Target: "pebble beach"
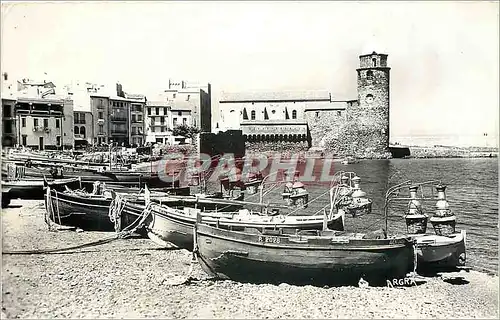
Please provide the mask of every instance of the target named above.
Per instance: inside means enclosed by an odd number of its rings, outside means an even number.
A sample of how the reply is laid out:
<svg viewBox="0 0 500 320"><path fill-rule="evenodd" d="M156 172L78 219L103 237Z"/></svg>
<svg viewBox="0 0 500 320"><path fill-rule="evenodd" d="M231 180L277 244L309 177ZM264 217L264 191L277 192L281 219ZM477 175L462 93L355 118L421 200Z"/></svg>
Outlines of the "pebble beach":
<svg viewBox="0 0 500 320"><path fill-rule="evenodd" d="M64 248L112 237L114 233L98 232L78 232L73 229L50 231L44 220L45 211L42 201L13 200L10 206L2 211L2 318L365 318L498 318L499 276L482 273L475 270L425 278L422 284L396 287L323 287L282 285L257 285L210 279L196 263L191 264L191 253L185 250L160 248L148 239L136 237L116 240L102 245L50 254L8 254L16 251Z"/></svg>

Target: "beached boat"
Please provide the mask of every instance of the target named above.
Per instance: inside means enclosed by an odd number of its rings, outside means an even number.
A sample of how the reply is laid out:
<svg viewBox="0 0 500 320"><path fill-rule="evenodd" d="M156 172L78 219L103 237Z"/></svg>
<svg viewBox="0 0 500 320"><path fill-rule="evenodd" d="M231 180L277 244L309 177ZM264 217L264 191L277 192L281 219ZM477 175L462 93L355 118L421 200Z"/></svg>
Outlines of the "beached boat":
<svg viewBox="0 0 500 320"><path fill-rule="evenodd" d="M47 185L54 189L60 190L64 190L65 186L76 187L80 186L80 181L78 178L58 179L48 179L48 180L41 178L35 179L4 180L1 181L1 188L6 191L5 194L6 199L31 199L36 200L44 198L44 189Z"/></svg>
<svg viewBox="0 0 500 320"><path fill-rule="evenodd" d="M358 234L333 231L298 232L292 235L279 233L282 230L262 232L256 229L248 229L244 231L233 231L202 223L200 217L195 229L196 245L195 251L201 266L205 272L214 277L242 282L279 284L284 283L303 285L357 285L361 278L371 285L385 284L387 280L404 278L413 269L414 253L412 240L404 237L385 239L370 239L370 234Z"/></svg>
<svg viewBox="0 0 500 320"><path fill-rule="evenodd" d="M409 200L408 208L404 215L407 227L407 235L416 241L417 253L417 271L422 272L445 271L452 271L462 269L469 269L466 265L466 230L456 231L455 226L456 217L451 211L445 195L445 187L438 181L429 181L415 184L410 181L406 181L389 189L386 194L385 214L387 217L388 211L389 203L398 200ZM435 203L436 199L435 213L431 220L433 222L434 234L428 232L427 228L428 220L428 215L424 213L422 202L430 201ZM434 187L437 192L437 199L434 191Z"/></svg>
<svg viewBox="0 0 500 320"><path fill-rule="evenodd" d="M179 187L179 181L172 181L168 179L162 179L156 172L140 172L128 170L107 170L105 166L98 168L79 166L72 166L68 165L64 166L47 163L35 165L34 164L24 165L10 163L7 165L2 165L2 176L8 175L9 167L19 167L23 168L23 177L28 178L37 178L50 177L56 179L69 178L73 178L77 177L81 179L82 183L91 183L98 181L126 186L135 186L142 187L147 184L150 188L161 187Z"/></svg>
<svg viewBox="0 0 500 320"><path fill-rule="evenodd" d="M311 215L291 216L277 215L273 216L269 215L263 215L259 212L252 212L247 209L241 209L237 211L225 211L224 205L258 205L255 203L251 203L218 199L199 199L200 204L193 207L175 208L167 204L159 205L152 204L150 209L151 217L146 221L147 225L148 234L152 240L160 245L169 246L169 243L185 249L193 250L193 228L196 222L196 217L199 212L203 217L203 221L208 224L217 225L223 228L234 230L240 230L248 227L252 227L262 229L274 229L281 228L288 231L294 231L297 229L310 229L321 230L324 226L324 220L322 215ZM326 223L328 228L344 230L344 216L343 212L340 212L328 219ZM205 210L198 208L204 203L218 204L218 210ZM283 206L275 205L272 207L288 208Z"/></svg>
<svg viewBox="0 0 500 320"><path fill-rule="evenodd" d="M45 198L46 217L56 224L75 227L90 231L115 231L115 225L110 219L108 213L112 198L111 193L104 195L95 195L84 192L75 192L71 191L61 192L48 187Z"/></svg>
<svg viewBox="0 0 500 320"><path fill-rule="evenodd" d="M260 189L260 203L232 200L199 198L189 200L195 203L188 207L176 206L166 203L161 206L153 205L150 210L151 218L147 223L147 228L151 233L150 239L161 245L169 245L168 243L190 250L193 248L193 229L198 211L203 216L204 222L233 230L240 230L250 227L262 229L282 229L286 232L305 229L318 230L325 228L340 231L344 231L344 223L345 211L339 203L345 203L344 199L351 196L352 188L347 185L334 183L332 188L326 190L325 194L330 193L330 204L323 207L323 209L306 211L309 196L304 184L298 181L292 182L285 182L285 191L283 195L286 205L276 203L272 204L263 202L263 188ZM216 208L206 208L209 203L216 204ZM329 206L327 214L326 225L323 216ZM350 179L357 176L354 173L346 176ZM346 190L351 192L338 192L338 190ZM288 187L291 191L286 193ZM339 176L345 173L340 172Z"/></svg>
<svg viewBox="0 0 500 320"><path fill-rule="evenodd" d="M410 236L415 239L417 244L417 256L418 260L417 265L417 270L420 272L439 271L452 271L466 267L466 231L461 229L461 232L448 236L441 236L429 234L416 236L414 235Z"/></svg>

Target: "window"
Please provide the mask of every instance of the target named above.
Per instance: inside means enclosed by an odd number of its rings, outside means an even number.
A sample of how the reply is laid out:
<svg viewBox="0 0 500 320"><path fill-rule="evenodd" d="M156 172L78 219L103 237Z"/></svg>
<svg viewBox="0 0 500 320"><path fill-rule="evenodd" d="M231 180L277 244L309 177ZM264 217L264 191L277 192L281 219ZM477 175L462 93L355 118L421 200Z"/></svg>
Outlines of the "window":
<svg viewBox="0 0 500 320"><path fill-rule="evenodd" d="M22 135L22 145L25 146L27 145L27 135Z"/></svg>
<svg viewBox="0 0 500 320"><path fill-rule="evenodd" d="M366 74L368 80L372 80L373 78L373 72L372 70L368 70Z"/></svg>
<svg viewBox="0 0 500 320"><path fill-rule="evenodd" d="M60 128L60 119L56 119L56 128Z"/></svg>
<svg viewBox="0 0 500 320"><path fill-rule="evenodd" d="M43 119L44 127L47 128L49 127L48 120L49 119Z"/></svg>
<svg viewBox="0 0 500 320"><path fill-rule="evenodd" d="M319 119L319 112L317 111L315 115L317 119L318 117Z"/></svg>
<svg viewBox="0 0 500 320"><path fill-rule="evenodd" d="M61 136L56 136L56 145L59 146L61 145Z"/></svg>
<svg viewBox="0 0 500 320"><path fill-rule="evenodd" d="M292 119L297 119L297 112L298 111L294 110L292 112Z"/></svg>
<svg viewBox="0 0 500 320"><path fill-rule="evenodd" d="M155 109L155 114L158 115L159 115L159 111L160 109L161 108L157 107Z"/></svg>
<svg viewBox="0 0 500 320"><path fill-rule="evenodd" d="M152 113L152 108L148 108L148 115L151 115Z"/></svg>
<svg viewBox="0 0 500 320"><path fill-rule="evenodd" d="M164 124L165 120L165 118L164 117L160 117L160 121L162 125Z"/></svg>
<svg viewBox="0 0 500 320"><path fill-rule="evenodd" d="M21 125L23 128L26 127L26 118L24 117L22 118L21 119Z"/></svg>
<svg viewBox="0 0 500 320"><path fill-rule="evenodd" d="M103 134L104 132L104 128L103 124L99 124L99 134Z"/></svg>
<svg viewBox="0 0 500 320"><path fill-rule="evenodd" d="M342 114L342 112L338 110L337 112L337 116L341 116Z"/></svg>
<svg viewBox="0 0 500 320"><path fill-rule="evenodd" d="M182 111L179 111L178 114L178 116L182 116Z"/></svg>
<svg viewBox="0 0 500 320"><path fill-rule="evenodd" d="M75 135L79 134L79 127L78 126L74 126L74 133Z"/></svg>
<svg viewBox="0 0 500 320"><path fill-rule="evenodd" d="M134 114L132 114L131 118L132 116L132 122L136 122L136 115Z"/></svg>
<svg viewBox="0 0 500 320"><path fill-rule="evenodd" d="M372 62L374 67L378 66L377 65L377 59L376 58L372 58Z"/></svg>
<svg viewBox="0 0 500 320"><path fill-rule="evenodd" d="M175 116L173 119L173 126L176 126L177 124L177 119Z"/></svg>
<svg viewBox="0 0 500 320"><path fill-rule="evenodd" d="M251 120L255 120L256 116L256 114L255 110L252 110L251 113Z"/></svg>
<svg viewBox="0 0 500 320"><path fill-rule="evenodd" d="M142 120L142 114L138 114L137 116L137 120L138 122L142 122L143 118Z"/></svg>
<svg viewBox="0 0 500 320"><path fill-rule="evenodd" d="M273 115L274 113L275 115L276 111L274 109L271 111Z"/></svg>
<svg viewBox="0 0 500 320"><path fill-rule="evenodd" d="M186 101L189 101L190 99L190 95L188 94L186 98Z"/></svg>
<svg viewBox="0 0 500 320"><path fill-rule="evenodd" d="M163 110L163 114L166 115L168 114L167 109L167 107L164 107Z"/></svg>
<svg viewBox="0 0 500 320"><path fill-rule="evenodd" d="M183 125L187 125L187 118L184 117L183 120Z"/></svg>
<svg viewBox="0 0 500 320"><path fill-rule="evenodd" d="M98 112L98 119L104 119L103 112Z"/></svg>
<svg viewBox="0 0 500 320"><path fill-rule="evenodd" d="M176 93L173 93L173 99L177 98L176 97Z"/></svg>
<svg viewBox="0 0 500 320"><path fill-rule="evenodd" d="M165 127L164 129L164 127L160 127L160 131L163 132L164 132Z"/></svg>
<svg viewBox="0 0 500 320"><path fill-rule="evenodd" d="M243 110L243 118L244 120L248 120L248 115L245 107Z"/></svg>
<svg viewBox="0 0 500 320"><path fill-rule="evenodd" d="M34 126L37 127L38 125L38 119L36 118L34 118L33 121Z"/></svg>

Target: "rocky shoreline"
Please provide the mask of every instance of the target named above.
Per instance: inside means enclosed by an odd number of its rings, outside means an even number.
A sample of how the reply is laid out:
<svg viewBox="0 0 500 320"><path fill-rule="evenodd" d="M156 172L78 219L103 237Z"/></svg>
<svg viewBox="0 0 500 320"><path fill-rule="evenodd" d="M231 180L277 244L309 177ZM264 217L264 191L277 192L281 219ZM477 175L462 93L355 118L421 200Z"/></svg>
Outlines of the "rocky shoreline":
<svg viewBox="0 0 500 320"><path fill-rule="evenodd" d="M133 238L112 242L99 246L55 254L2 255L2 318L229 318L498 318L498 277L474 271L450 275L448 280L439 277L425 278L425 283L416 286L365 288L354 287L322 288L308 286L243 284L230 281L215 281L208 278L195 263L191 281L185 281L190 267L191 254L186 250L160 249L149 239ZM40 201L28 201L14 200L9 208L2 210L3 252L49 248L62 248L106 238L113 234L102 232L48 231L43 219L44 209Z"/></svg>

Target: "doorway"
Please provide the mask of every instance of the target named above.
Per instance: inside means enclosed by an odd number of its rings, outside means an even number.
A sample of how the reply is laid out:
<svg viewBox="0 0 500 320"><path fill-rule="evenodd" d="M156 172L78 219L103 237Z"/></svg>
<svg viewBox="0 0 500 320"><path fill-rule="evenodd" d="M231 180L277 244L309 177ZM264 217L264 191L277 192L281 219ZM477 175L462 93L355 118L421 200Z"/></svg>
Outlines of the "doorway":
<svg viewBox="0 0 500 320"><path fill-rule="evenodd" d="M43 137L39 137L39 150L44 150L44 146Z"/></svg>

